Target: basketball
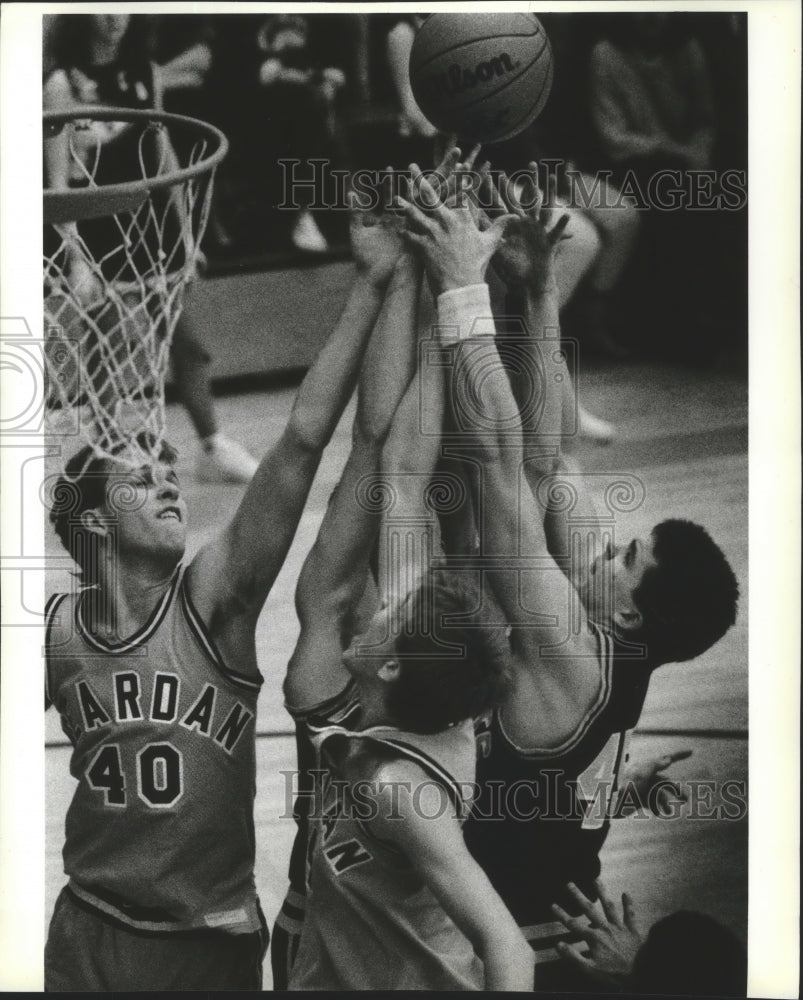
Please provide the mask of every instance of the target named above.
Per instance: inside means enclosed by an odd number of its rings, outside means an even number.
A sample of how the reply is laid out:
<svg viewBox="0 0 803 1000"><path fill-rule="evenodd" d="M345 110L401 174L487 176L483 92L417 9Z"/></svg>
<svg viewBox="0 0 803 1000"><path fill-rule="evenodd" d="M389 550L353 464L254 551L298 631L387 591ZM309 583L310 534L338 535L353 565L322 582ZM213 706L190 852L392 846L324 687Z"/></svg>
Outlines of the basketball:
<svg viewBox="0 0 803 1000"><path fill-rule="evenodd" d="M517 135L536 119L546 105L553 79L553 59L549 41L541 23L534 15L523 13L478 13L474 14L435 14L428 17L417 33L410 55L410 81L414 97L425 116L441 131L455 133L461 137L484 142L502 141Z"/></svg>

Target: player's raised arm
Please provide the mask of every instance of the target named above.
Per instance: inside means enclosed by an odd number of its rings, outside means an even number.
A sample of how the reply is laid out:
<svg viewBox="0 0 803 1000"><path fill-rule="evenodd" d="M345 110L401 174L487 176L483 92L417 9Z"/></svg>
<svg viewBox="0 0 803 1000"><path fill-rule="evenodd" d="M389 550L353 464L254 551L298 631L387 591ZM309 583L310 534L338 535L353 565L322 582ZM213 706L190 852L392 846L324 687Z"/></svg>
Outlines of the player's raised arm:
<svg viewBox="0 0 803 1000"><path fill-rule="evenodd" d="M495 596L512 629L511 642L515 651L537 655L542 645L557 642L556 622L564 627L571 605L568 583L549 554L540 511L528 487L522 488L524 456L521 435L510 434L519 412L496 346L485 272L489 260L504 239L521 239L526 250L539 221L502 215L486 230L480 233L468 208L442 205L434 210L404 201L410 231L408 239L421 249L438 301L440 335L463 340L481 335L461 347L460 362L451 383L453 394L460 393L482 411L476 431L469 429L467 439L483 466L483 489L477 498L478 524L485 554L501 558L535 557L538 561L538 618L527 610L522 595L522 574L514 570L485 571ZM555 375L550 368L560 363L553 352L544 352L545 380Z"/></svg>
<svg viewBox="0 0 803 1000"><path fill-rule="evenodd" d="M554 263L568 218L556 204L553 180L544 195L538 188L536 163L530 163L530 179L519 200L504 173L498 191L489 185L489 193L496 198L498 209L515 213L522 221L517 232L511 233L494 258L494 264L508 285L508 308L521 312L528 335L526 365L508 373L522 418L524 473L541 512L548 551L561 565L574 586L587 578L587 558L600 547L588 545L589 533L599 533L597 510L578 470L570 471L563 454L564 437L576 411L575 389L570 373L560 359L559 295L554 273ZM575 522L582 521L586 535L582 544L570 548L566 503L550 502L564 488L570 488L576 500L571 508ZM528 406L533 385L543 384L543 399L541 407ZM538 376L539 368L545 374L542 382Z"/></svg>
<svg viewBox="0 0 803 1000"><path fill-rule="evenodd" d="M284 689L288 706L292 711L305 712L340 692L349 677L340 660L347 640L353 630L353 616L366 584L368 556L379 529L384 496L383 484L378 476L382 449L398 405L411 378L415 361L415 309L420 287L420 267L405 253L398 261L379 320L367 348L361 377L351 454L325 514L318 537L303 566L296 589L296 606L301 626L300 636L288 668Z"/></svg>
<svg viewBox="0 0 803 1000"><path fill-rule="evenodd" d="M380 311L384 293L399 254L399 240L391 221L360 210L352 203L351 241L358 272L340 319L300 387L287 424L278 442L264 457L233 518L221 536L198 553L189 570L192 598L207 625L219 639L224 631L230 636L233 622L255 622L289 549L323 452L353 391L367 338Z"/></svg>

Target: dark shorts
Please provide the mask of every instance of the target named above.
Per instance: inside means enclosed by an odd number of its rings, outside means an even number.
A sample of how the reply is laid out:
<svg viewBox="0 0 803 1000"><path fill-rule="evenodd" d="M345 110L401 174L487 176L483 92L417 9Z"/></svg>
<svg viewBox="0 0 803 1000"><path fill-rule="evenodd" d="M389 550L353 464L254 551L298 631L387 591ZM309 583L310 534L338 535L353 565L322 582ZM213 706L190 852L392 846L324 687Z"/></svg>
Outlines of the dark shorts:
<svg viewBox="0 0 803 1000"><path fill-rule="evenodd" d="M262 985L262 963L268 944L268 931L261 913L263 930L250 934L234 935L211 931L187 933L154 933L138 932L106 919L78 901L66 886L59 895L51 922L45 949L45 990L55 992L123 992L177 990L260 990Z"/></svg>

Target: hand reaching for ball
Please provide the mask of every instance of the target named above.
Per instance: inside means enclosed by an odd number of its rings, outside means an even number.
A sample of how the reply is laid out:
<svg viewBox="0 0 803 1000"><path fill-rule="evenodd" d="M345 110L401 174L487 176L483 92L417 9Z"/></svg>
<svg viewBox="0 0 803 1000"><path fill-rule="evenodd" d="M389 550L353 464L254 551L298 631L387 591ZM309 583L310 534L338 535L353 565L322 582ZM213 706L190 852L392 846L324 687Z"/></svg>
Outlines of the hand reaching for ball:
<svg viewBox="0 0 803 1000"><path fill-rule="evenodd" d="M507 285L521 287L533 294L543 294L555 288L554 263L556 249L561 240L567 238L565 231L570 219L568 213L559 214L553 179L548 180L546 196L539 188L537 176L537 164L530 162L529 168L526 208L505 174L501 173L498 188L486 172L486 186L497 211L512 215L515 221L509 225L505 240L499 247L494 259L494 266Z"/></svg>
<svg viewBox="0 0 803 1000"><path fill-rule="evenodd" d="M412 178L409 188L410 200L399 198L398 203L406 220L404 238L420 252L436 295L450 290L484 282L487 265L505 236L505 231L513 216L508 214L500 215L484 232L479 229L465 200L457 199L463 203L454 205L443 204L438 194L413 163L410 167Z"/></svg>
<svg viewBox="0 0 803 1000"><path fill-rule="evenodd" d="M355 193L350 191L348 198L350 213L350 240L352 252L358 271L365 276L367 280L378 287L384 286L390 279L402 249L399 220L389 213L380 214L362 207Z"/></svg>

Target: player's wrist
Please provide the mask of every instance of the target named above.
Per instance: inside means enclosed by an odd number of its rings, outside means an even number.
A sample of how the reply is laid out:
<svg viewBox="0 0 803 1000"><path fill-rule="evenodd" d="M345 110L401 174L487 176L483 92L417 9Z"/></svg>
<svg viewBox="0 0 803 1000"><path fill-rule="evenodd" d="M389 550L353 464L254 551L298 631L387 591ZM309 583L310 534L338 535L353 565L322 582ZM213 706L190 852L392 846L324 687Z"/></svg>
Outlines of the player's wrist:
<svg viewBox="0 0 803 1000"><path fill-rule="evenodd" d="M492 313L488 285L483 281L442 290L437 299L439 337L444 341L462 340L470 337L495 336L495 326Z"/></svg>
<svg viewBox="0 0 803 1000"><path fill-rule="evenodd" d="M355 276L353 290L369 297L381 299L384 295L390 280L391 274L381 274L371 273L368 267L358 265Z"/></svg>
<svg viewBox="0 0 803 1000"><path fill-rule="evenodd" d="M403 250L396 262L394 273L401 274L406 277L410 277L418 275L422 270L422 265L415 255L408 250Z"/></svg>
<svg viewBox="0 0 803 1000"><path fill-rule="evenodd" d="M537 299L557 296L559 292L558 286L553 273L545 277L540 276L536 279L529 282L526 287L526 292L531 299Z"/></svg>
<svg viewBox="0 0 803 1000"><path fill-rule="evenodd" d="M438 285L437 291L439 295L449 292L457 291L464 288L485 285L485 278L484 269L477 267L456 271L452 274L445 274L441 276Z"/></svg>

